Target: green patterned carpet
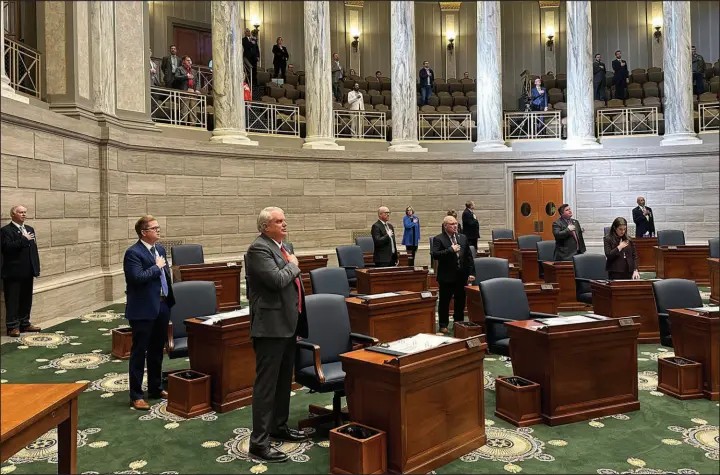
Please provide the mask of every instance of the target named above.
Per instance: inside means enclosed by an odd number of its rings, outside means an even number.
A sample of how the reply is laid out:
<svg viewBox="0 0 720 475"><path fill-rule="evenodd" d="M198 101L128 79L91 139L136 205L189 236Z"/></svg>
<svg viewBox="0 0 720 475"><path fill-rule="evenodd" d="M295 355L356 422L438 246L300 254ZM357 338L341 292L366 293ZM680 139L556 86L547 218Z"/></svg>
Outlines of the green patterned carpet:
<svg viewBox="0 0 720 475"><path fill-rule="evenodd" d="M26 334L16 341L2 345L1 383L90 382L90 387L80 398L77 464L80 473L329 473L329 446L326 431L318 431L312 441L301 444L284 444L281 448L291 454L291 461L277 465L264 465L248 459L246 450L251 424L251 410L248 406L223 415L212 413L191 420L182 420L165 411L165 403L156 401L149 412L136 411L128 407L127 362L113 359L110 353L110 329L125 325L119 304L54 327L40 334ZM641 411L551 428L542 424L520 430L495 417L494 377L511 374L510 361L490 354L485 360L485 403L488 444L439 469L435 473L625 473L644 474L667 473L718 473L718 404L704 399L682 402L656 392L658 356L670 355L670 349L655 345L640 345L638 355ZM1 473L56 473L56 435L54 429L2 464ZM291 400L291 424L305 417L308 403L331 404L331 395L309 394L305 389L295 392ZM189 367L187 359L166 360L165 369Z"/></svg>

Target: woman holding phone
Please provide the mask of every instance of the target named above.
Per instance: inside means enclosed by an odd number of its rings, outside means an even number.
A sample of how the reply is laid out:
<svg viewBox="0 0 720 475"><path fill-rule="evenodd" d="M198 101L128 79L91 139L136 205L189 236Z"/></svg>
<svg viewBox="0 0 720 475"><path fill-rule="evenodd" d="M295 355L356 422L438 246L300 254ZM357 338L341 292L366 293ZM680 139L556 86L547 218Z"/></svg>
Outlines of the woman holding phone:
<svg viewBox="0 0 720 475"><path fill-rule="evenodd" d="M419 218L415 215L414 210L410 205L406 209L405 216L403 217L404 231L402 244L405 245L409 256L409 265L414 266L416 252L417 250L420 237L420 231Z"/></svg>
<svg viewBox="0 0 720 475"><path fill-rule="evenodd" d="M604 238L604 248L606 259L606 269L611 280L626 280L631 279L636 280L640 279L638 268L638 258L634 243L627 235L627 222L623 217L619 217L614 220L608 233Z"/></svg>

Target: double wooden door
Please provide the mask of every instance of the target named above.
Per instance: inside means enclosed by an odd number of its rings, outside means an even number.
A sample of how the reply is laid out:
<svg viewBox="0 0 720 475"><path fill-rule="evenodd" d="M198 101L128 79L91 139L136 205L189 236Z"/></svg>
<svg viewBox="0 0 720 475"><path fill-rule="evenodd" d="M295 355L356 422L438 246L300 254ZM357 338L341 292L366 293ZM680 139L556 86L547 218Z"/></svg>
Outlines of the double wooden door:
<svg viewBox="0 0 720 475"><path fill-rule="evenodd" d="M178 54L180 57L187 55L191 57L194 65L207 66L212 56L212 40L210 31L174 25L173 30L173 41L177 48Z"/></svg>
<svg viewBox="0 0 720 475"><path fill-rule="evenodd" d="M537 179L523 179L517 178L514 182L514 227L515 237L519 236L533 234L541 236L543 240L553 240L552 229L552 222L559 218L558 209L563 202L563 178Z"/></svg>

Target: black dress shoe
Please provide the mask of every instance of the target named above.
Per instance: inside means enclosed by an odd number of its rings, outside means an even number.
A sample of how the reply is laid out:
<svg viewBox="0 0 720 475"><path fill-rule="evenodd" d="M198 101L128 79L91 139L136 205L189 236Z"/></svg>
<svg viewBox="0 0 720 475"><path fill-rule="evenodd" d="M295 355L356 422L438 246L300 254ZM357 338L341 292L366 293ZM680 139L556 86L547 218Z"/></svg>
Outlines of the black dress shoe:
<svg viewBox="0 0 720 475"><path fill-rule="evenodd" d="M288 429L279 432L274 434L270 434L270 437L274 438L274 439L292 442L300 442L309 439L309 435L304 432L288 428Z"/></svg>
<svg viewBox="0 0 720 475"><path fill-rule="evenodd" d="M288 460L288 455L283 452L276 449L270 446L263 447L253 446L251 445L249 449L249 454L254 457L269 463L275 463L284 462Z"/></svg>

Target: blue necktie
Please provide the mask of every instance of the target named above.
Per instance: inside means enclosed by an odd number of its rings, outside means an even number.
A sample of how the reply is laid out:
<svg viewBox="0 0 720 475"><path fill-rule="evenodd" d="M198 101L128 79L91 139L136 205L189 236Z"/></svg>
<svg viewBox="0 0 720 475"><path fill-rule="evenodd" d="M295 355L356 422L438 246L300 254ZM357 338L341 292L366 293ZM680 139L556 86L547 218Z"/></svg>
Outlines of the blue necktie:
<svg viewBox="0 0 720 475"><path fill-rule="evenodd" d="M168 286L166 276L164 272L164 269L161 269L161 280L162 296L167 297L168 293ZM152 252L154 258L155 258L159 255L156 249L153 245Z"/></svg>

